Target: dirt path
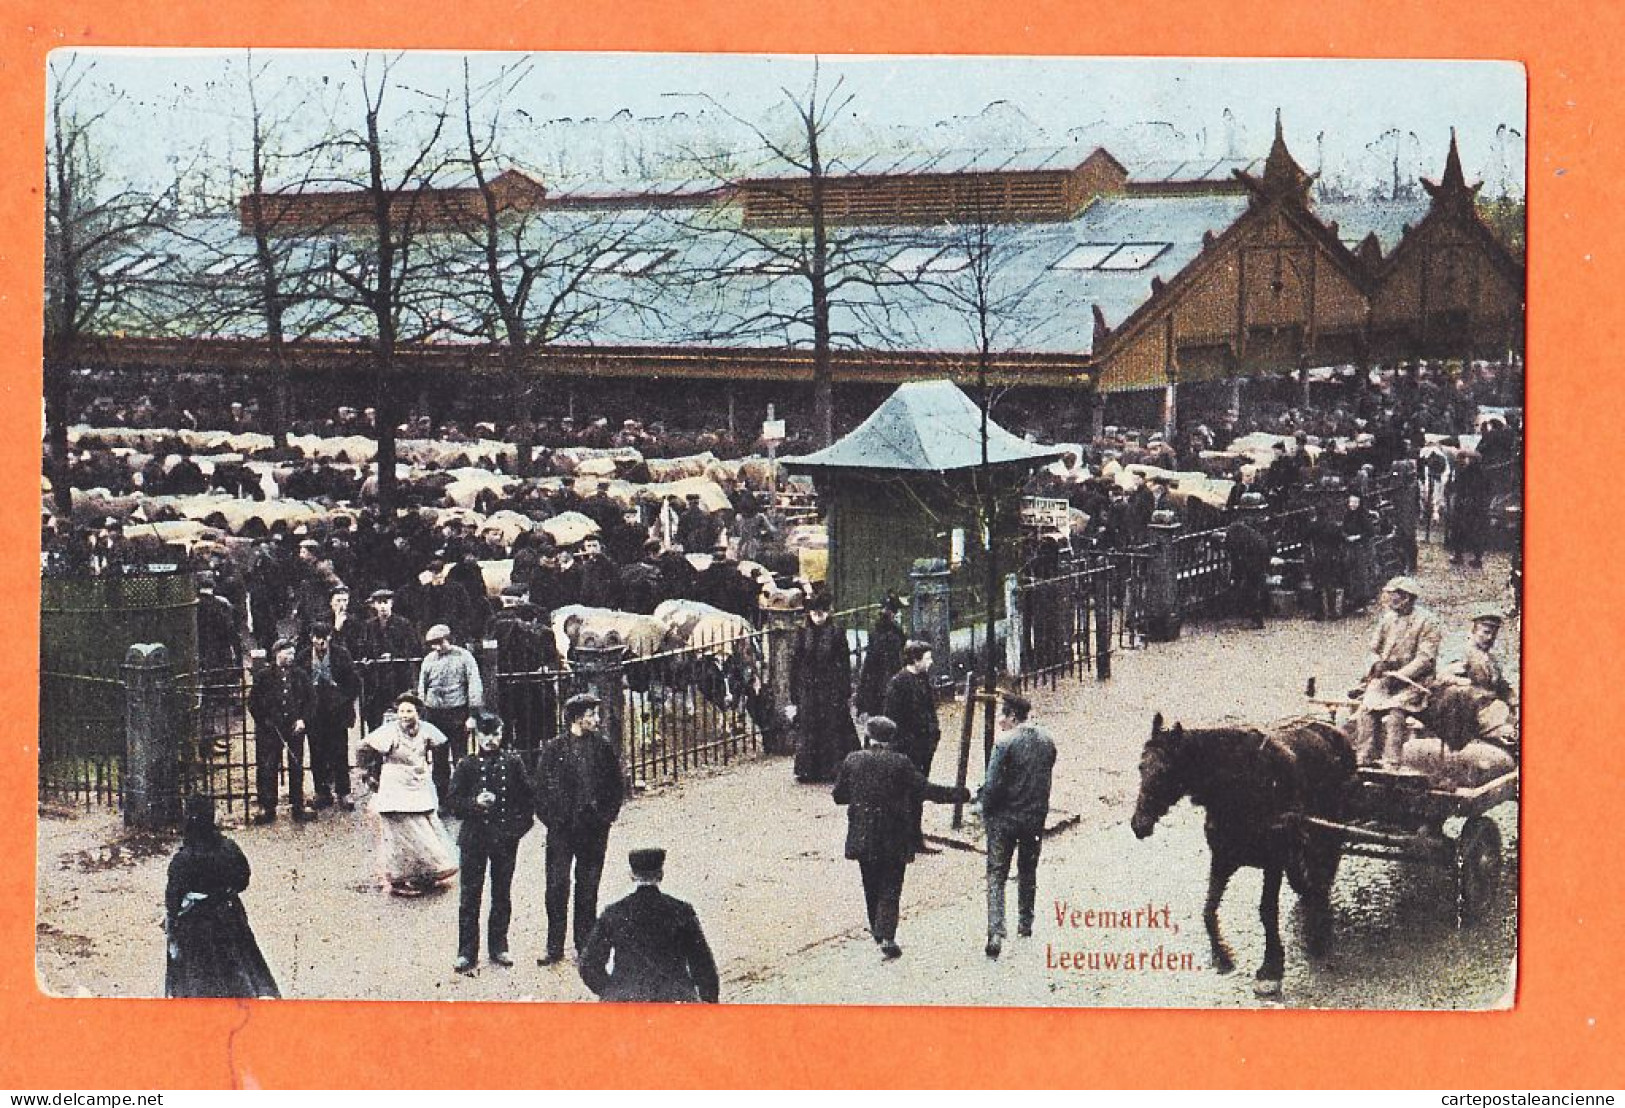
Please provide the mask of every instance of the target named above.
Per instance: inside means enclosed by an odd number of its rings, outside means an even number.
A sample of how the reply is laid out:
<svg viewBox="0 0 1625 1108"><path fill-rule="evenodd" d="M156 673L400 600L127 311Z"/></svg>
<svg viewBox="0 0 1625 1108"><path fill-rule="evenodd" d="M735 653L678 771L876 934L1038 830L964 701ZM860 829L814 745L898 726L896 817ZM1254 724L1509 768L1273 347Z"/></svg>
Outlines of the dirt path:
<svg viewBox="0 0 1625 1108"><path fill-rule="evenodd" d="M866 934L857 867L841 858L845 816L822 787L795 785L787 759L763 758L631 802L613 832L602 900L626 893L625 850L647 844L669 848L666 890L695 904L720 963L727 1000L751 1002L1250 1006L1250 971L1260 958L1256 872L1236 878L1223 917L1244 972L1222 978L1208 970L1198 916L1205 869L1199 814L1183 804L1142 844L1125 827L1137 785L1137 760L1154 711L1188 722L1264 721L1301 713L1304 679L1316 673L1326 689L1344 688L1358 673L1371 620L1359 617L1329 624L1284 619L1259 633L1231 625L1192 626L1179 641L1119 655L1111 682L1070 683L1036 694L1037 711L1061 745L1054 805L1081 817L1078 826L1047 842L1041 873L1038 934L992 965L982 956L982 856L951 850L910 867L900 936L905 958L883 966ZM484 966L475 979L454 975L456 892L413 901L391 898L377 889L370 817L362 813L230 830L255 866L244 904L285 995L294 998L588 1000L572 966L535 967L542 943L542 830L536 829L522 843L515 884L512 970ZM1437 875L1353 861L1338 880L1339 956L1310 966L1290 936L1287 1002L1343 1007L1483 1006L1504 995L1514 946L1514 899L1508 891L1485 926L1457 934L1444 920L1445 882ZM41 819L38 855L38 967L41 987L58 995L153 996L162 989L162 891L172 841L126 840L115 815ZM1421 577L1451 636L1461 634L1472 602L1505 598L1506 561L1493 557L1483 570L1449 570L1430 547ZM1101 976L1053 969L1045 948L1156 949L1195 956L1195 970ZM1082 906L1166 905L1179 933L1090 935L1053 924L1056 899ZM1499 811L1511 861L1516 859L1515 805ZM1507 624L1503 646L1516 684L1518 622ZM931 808L929 818L946 831L947 808ZM939 755L939 780L952 761Z"/></svg>

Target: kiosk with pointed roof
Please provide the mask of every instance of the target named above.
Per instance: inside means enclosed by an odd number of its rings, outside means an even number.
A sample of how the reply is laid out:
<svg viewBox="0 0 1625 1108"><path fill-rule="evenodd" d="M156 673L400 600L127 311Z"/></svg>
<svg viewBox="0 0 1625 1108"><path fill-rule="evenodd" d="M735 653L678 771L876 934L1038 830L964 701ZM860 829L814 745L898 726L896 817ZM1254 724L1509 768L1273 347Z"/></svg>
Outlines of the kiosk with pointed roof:
<svg viewBox="0 0 1625 1108"><path fill-rule="evenodd" d="M986 423L986 482L984 486L983 412L952 382L941 380L903 384L856 429L830 446L809 455L784 459L788 470L812 475L825 509L829 532L829 584L836 607L849 608L880 601L888 590L905 588L909 571L917 559L958 560L956 576L978 593L985 556L980 518L983 501L994 505L992 531L1003 566L1012 568L1020 487L1035 469L1061 456L1062 450L1025 441L989 419Z"/></svg>

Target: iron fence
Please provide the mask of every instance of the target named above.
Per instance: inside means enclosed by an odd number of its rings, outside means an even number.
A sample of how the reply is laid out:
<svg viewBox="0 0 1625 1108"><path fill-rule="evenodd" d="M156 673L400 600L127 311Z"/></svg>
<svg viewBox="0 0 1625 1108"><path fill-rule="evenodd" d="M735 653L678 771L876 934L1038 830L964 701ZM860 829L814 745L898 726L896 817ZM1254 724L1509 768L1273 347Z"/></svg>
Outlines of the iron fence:
<svg viewBox="0 0 1625 1108"><path fill-rule="evenodd" d="M1102 678L1110 676L1114 639L1114 610L1118 593L1111 563L1104 563L1048 579L1019 581L1016 590L1016 610L1018 614L1018 684L1025 688L1044 683L1053 688L1063 676L1078 679L1090 673Z"/></svg>

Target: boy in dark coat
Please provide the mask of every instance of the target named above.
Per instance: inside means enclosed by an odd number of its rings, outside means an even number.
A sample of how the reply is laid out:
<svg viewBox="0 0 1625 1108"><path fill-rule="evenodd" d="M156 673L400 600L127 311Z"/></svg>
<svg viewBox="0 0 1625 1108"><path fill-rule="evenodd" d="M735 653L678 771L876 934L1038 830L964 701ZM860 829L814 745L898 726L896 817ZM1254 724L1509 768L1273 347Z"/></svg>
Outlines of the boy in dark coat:
<svg viewBox="0 0 1625 1108"><path fill-rule="evenodd" d="M479 953L479 916L487 869L490 875L491 903L487 927L487 950L491 961L506 968L514 963L508 952L508 930L511 914L511 889L520 839L532 828L534 801L533 789L518 755L502 750L503 721L493 713L481 710L474 722L476 753L458 763L451 780L451 808L462 820L457 843L461 855L457 973L472 973Z"/></svg>

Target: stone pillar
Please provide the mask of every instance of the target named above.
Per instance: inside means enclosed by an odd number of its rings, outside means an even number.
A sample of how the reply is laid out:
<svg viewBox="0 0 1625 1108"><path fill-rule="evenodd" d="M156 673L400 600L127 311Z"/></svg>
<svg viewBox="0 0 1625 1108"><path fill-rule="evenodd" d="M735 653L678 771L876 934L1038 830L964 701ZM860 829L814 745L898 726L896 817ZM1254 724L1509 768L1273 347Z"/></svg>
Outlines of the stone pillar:
<svg viewBox="0 0 1625 1108"><path fill-rule="evenodd" d="M796 631L801 626L805 611L799 606L762 609L762 615L766 630L767 689L771 700L770 725L763 733L764 752L771 754L791 754L794 750L792 728L786 725L784 712L790 703L790 666Z"/></svg>
<svg viewBox="0 0 1625 1108"><path fill-rule="evenodd" d="M1024 623L1017 575L1009 574L1004 577L1004 604L1006 616L1005 667L1007 676L1016 677L1022 673L1024 634Z"/></svg>
<svg viewBox="0 0 1625 1108"><path fill-rule="evenodd" d="M1154 520L1149 527L1151 561L1148 566L1146 596L1146 614L1147 638L1153 641L1173 641L1179 637L1182 621L1174 546L1181 529L1177 522L1158 522Z"/></svg>
<svg viewBox="0 0 1625 1108"><path fill-rule="evenodd" d="M618 641L597 640L596 636L588 635L571 650L571 666L576 679L577 691L591 692L601 699L601 733L608 737L620 755L626 772L631 773L634 760L626 742L624 680L624 663L627 647Z"/></svg>
<svg viewBox="0 0 1625 1108"><path fill-rule="evenodd" d="M181 814L178 780L180 738L172 685L173 669L167 648L161 644L134 644L129 648L121 667L126 693L126 767L121 789L125 826L150 830L178 822Z"/></svg>
<svg viewBox="0 0 1625 1108"><path fill-rule="evenodd" d="M911 637L930 644L934 655L933 680L935 684L952 683L951 650L950 573L945 558L917 559L909 573L911 588Z"/></svg>
<svg viewBox="0 0 1625 1108"><path fill-rule="evenodd" d="M501 698L498 644L494 638L487 638L480 642L476 656L484 692L483 707L491 711L501 713Z"/></svg>

